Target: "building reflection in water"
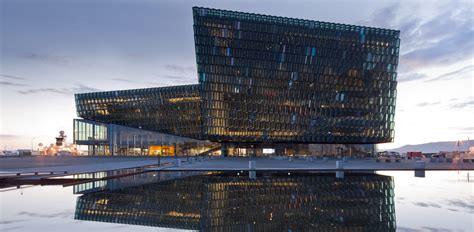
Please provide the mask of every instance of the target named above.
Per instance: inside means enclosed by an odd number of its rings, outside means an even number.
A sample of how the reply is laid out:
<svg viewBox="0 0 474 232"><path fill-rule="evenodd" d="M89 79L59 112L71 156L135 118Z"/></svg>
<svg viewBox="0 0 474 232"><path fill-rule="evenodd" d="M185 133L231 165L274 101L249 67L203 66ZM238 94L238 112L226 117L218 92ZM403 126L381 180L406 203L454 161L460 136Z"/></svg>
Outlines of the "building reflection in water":
<svg viewBox="0 0 474 232"><path fill-rule="evenodd" d="M336 179L334 174L285 173L259 174L255 181L244 175L239 176L222 173L213 173L182 178L120 189L84 194L77 199L75 219L171 228L211 231L396 231L394 197L394 185L392 177L373 174L351 174L342 179Z"/></svg>

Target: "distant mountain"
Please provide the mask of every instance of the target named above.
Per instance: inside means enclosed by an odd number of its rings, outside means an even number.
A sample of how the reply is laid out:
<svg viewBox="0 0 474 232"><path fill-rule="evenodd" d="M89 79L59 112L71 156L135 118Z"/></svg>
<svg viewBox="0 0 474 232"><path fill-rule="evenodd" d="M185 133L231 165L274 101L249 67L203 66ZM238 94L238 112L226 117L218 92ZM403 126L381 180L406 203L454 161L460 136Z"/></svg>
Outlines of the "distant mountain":
<svg viewBox="0 0 474 232"><path fill-rule="evenodd" d="M390 151L395 151L405 153L403 152L414 151L420 151L424 153L432 153L442 151L457 151L458 149L458 141L439 141L441 142L436 142L420 144L412 145L405 145L398 148L390 149ZM474 146L474 141L471 140L469 145L467 140L460 140L459 143L459 150L462 151L467 151L469 146Z"/></svg>

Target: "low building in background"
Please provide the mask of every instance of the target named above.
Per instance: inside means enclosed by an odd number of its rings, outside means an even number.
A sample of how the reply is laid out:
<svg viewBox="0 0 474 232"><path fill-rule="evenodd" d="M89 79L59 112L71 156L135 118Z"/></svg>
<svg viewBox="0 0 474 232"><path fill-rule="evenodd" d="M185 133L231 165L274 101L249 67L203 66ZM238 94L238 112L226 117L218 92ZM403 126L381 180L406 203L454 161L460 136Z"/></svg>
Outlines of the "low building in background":
<svg viewBox="0 0 474 232"><path fill-rule="evenodd" d="M199 84L193 85L76 94L76 104L78 116L88 120L114 125L125 126L142 130L144 134L154 132L220 144L220 153L225 156L296 155L335 156L370 156L375 154L375 144L393 141L399 47L399 31L393 30L246 13L222 10L193 7L196 61ZM141 148L140 154L153 154L152 150L159 149L162 155L163 146L152 139L140 144ZM115 149L117 140L108 140L108 154L129 154L130 150L119 152L119 148ZM173 153L184 154L175 147ZM78 144L86 144L78 140L74 140ZM88 150L93 154L97 154L96 150Z"/></svg>

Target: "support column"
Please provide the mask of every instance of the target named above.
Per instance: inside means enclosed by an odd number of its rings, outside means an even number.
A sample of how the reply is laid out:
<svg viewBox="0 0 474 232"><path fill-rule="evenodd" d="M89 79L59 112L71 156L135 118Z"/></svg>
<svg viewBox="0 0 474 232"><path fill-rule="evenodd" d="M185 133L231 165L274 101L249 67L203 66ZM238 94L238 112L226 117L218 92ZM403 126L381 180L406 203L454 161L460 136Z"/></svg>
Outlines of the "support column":
<svg viewBox="0 0 474 232"><path fill-rule="evenodd" d="M285 151L284 147L280 144L276 144L274 145L275 153L278 156L283 156L285 155Z"/></svg>
<svg viewBox="0 0 474 232"><path fill-rule="evenodd" d="M254 179L255 181L256 177L256 161L249 161L249 177L250 179Z"/></svg>
<svg viewBox="0 0 474 232"><path fill-rule="evenodd" d="M336 161L336 169L340 170L341 171L336 171L336 178L344 178L344 171L341 170L344 169L344 161Z"/></svg>
<svg viewBox="0 0 474 232"><path fill-rule="evenodd" d="M177 145L175 141L173 144L174 154L174 158L177 159L178 158L177 149Z"/></svg>
<svg viewBox="0 0 474 232"><path fill-rule="evenodd" d="M221 156L223 157L227 157L228 155L228 144L226 143L221 143Z"/></svg>
<svg viewBox="0 0 474 232"><path fill-rule="evenodd" d="M106 130L108 140L109 142L109 155L112 156L114 155L115 137L116 136L115 134L113 130L112 132L111 125L112 124L107 124L106 129L107 127L107 132Z"/></svg>

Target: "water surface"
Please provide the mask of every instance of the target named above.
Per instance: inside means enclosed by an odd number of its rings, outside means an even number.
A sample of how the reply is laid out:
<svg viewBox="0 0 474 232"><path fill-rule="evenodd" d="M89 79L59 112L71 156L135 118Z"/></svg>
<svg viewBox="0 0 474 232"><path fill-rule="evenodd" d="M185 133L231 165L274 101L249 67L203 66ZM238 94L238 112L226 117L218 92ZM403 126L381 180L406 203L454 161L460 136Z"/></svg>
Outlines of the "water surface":
<svg viewBox="0 0 474 232"><path fill-rule="evenodd" d="M474 189L472 182L468 181L468 171L444 171L426 172L425 178L415 178L413 172L398 171L367 174L346 174L344 179L337 179L333 173L257 173L256 179L249 178L246 172L218 173L182 173L172 172L148 173L105 181L93 182L69 187L55 186L34 186L0 192L0 230L5 231L172 231L192 230L219 231L224 229L238 231L292 231L311 230L328 231L340 229L351 231L473 231Z"/></svg>

